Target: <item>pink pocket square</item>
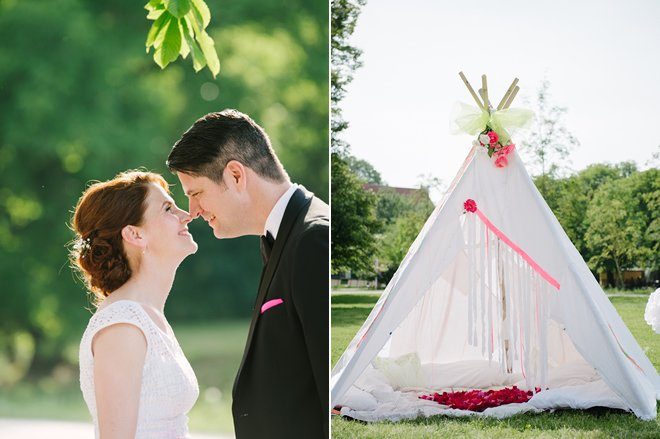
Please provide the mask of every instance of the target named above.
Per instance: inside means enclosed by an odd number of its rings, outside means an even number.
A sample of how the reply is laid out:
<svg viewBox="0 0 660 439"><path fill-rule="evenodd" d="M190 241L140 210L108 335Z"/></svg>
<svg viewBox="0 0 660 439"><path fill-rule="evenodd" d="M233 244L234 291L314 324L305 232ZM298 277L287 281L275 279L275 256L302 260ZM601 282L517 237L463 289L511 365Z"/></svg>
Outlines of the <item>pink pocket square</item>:
<svg viewBox="0 0 660 439"><path fill-rule="evenodd" d="M278 299L273 299L266 302L262 305L261 310L261 314L270 309L283 303L283 300L280 298L276 298Z"/></svg>

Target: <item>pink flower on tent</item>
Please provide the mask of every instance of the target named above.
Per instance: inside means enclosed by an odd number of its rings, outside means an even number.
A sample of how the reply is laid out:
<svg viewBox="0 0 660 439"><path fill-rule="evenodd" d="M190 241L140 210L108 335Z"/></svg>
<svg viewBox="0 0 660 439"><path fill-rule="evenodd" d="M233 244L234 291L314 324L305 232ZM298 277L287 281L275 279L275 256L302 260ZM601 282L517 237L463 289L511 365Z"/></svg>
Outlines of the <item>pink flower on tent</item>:
<svg viewBox="0 0 660 439"><path fill-rule="evenodd" d="M475 212L477 208L476 202L472 199L467 199L464 203L464 207L465 211L470 212Z"/></svg>
<svg viewBox="0 0 660 439"><path fill-rule="evenodd" d="M489 138L489 141L490 145L493 145L497 143L499 139L499 137L495 131L489 131L487 134Z"/></svg>
<svg viewBox="0 0 660 439"><path fill-rule="evenodd" d="M499 168L502 168L508 165L508 161L505 155L499 155L495 161L495 166Z"/></svg>
<svg viewBox="0 0 660 439"><path fill-rule="evenodd" d="M515 147L515 145L513 144L508 144L510 145L503 146L497 153L498 155L505 156L511 153Z"/></svg>

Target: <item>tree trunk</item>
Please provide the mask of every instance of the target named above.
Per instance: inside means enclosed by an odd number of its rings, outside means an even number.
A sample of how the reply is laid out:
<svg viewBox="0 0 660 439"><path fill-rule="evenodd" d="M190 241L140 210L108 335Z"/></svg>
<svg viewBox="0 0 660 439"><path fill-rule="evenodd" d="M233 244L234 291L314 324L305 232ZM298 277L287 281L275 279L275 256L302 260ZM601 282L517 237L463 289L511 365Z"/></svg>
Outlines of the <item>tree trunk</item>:
<svg viewBox="0 0 660 439"><path fill-rule="evenodd" d="M624 289L624 285L622 273L619 263L617 258L614 258L614 260L616 267L617 286L621 289Z"/></svg>

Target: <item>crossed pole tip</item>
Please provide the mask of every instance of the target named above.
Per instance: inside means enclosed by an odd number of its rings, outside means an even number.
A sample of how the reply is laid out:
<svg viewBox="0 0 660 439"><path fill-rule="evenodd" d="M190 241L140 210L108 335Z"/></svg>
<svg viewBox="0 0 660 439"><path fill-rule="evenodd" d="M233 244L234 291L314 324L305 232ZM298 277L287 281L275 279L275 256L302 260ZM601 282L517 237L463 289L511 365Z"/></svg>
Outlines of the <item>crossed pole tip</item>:
<svg viewBox="0 0 660 439"><path fill-rule="evenodd" d="M460 71L459 75L479 108L483 110L491 111L492 107L488 95L487 78L485 74L481 76L482 82L482 86L479 90L479 96L475 92L473 88L462 71ZM519 90L518 84L519 78L515 78L507 90L495 110L500 110L509 108L516 96Z"/></svg>
<svg viewBox="0 0 660 439"><path fill-rule="evenodd" d="M470 93L480 109L485 109L484 105L479 99L477 95L467 79L462 71L458 73L460 74L459 75L468 89Z"/></svg>

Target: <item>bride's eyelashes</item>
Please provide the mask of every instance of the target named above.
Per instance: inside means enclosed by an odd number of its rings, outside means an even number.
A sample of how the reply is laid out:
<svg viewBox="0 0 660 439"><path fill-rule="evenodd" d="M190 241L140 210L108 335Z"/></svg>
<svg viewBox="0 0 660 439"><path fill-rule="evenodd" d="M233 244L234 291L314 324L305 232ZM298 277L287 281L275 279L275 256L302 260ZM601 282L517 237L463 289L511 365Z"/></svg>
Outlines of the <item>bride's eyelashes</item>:
<svg viewBox="0 0 660 439"><path fill-rule="evenodd" d="M172 202L169 201L165 203L165 212L173 212L176 205Z"/></svg>

